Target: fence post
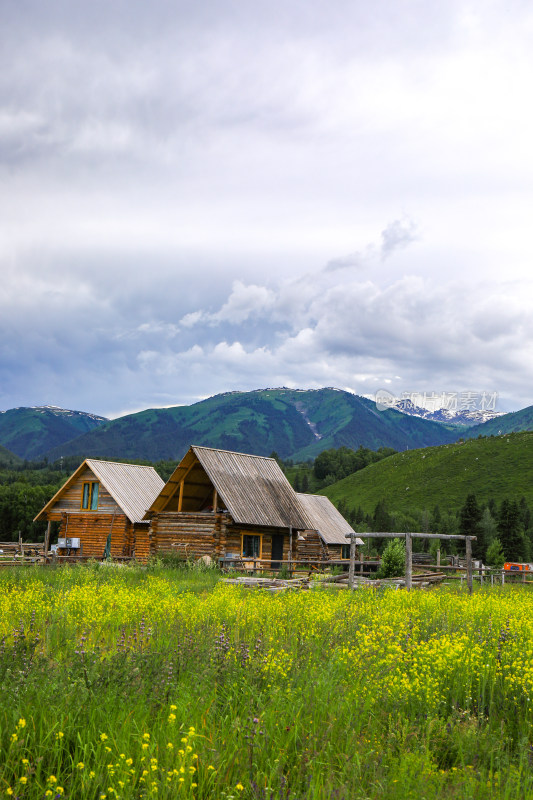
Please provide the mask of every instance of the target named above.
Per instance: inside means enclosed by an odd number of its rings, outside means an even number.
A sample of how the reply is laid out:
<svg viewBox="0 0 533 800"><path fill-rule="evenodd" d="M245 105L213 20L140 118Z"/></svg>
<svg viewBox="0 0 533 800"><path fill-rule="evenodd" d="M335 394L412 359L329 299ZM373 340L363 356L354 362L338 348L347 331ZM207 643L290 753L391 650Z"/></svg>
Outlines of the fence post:
<svg viewBox="0 0 533 800"><path fill-rule="evenodd" d="M410 591L412 587L412 538L410 532L406 532L405 537L406 552L405 559L406 557L405 568L405 584L406 590Z"/></svg>
<svg viewBox="0 0 533 800"><path fill-rule="evenodd" d="M472 559L472 549L471 538L467 537L465 542L466 546L466 556L467 578L467 583L469 594L471 595L473 591L473 582Z"/></svg>
<svg viewBox="0 0 533 800"><path fill-rule="evenodd" d="M44 542L44 562L47 563L47 555L49 548L51 528L51 522L49 519L47 526Z"/></svg>
<svg viewBox="0 0 533 800"><path fill-rule="evenodd" d="M352 591L354 588L355 556L355 535L350 536L350 550L349 579L349 587Z"/></svg>

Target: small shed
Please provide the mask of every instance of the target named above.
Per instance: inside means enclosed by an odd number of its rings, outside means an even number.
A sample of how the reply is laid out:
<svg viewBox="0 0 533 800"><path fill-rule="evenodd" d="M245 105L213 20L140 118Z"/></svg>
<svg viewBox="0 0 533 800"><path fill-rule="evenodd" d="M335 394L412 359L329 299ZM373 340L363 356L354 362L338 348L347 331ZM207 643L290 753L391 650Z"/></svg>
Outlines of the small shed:
<svg viewBox="0 0 533 800"><path fill-rule="evenodd" d="M279 568L283 562L296 559L298 531L308 529L308 521L299 499L275 459L199 446L191 447L145 515L145 520L151 520L150 533L152 553L177 552L188 558L197 558L207 555L217 560L275 568Z"/></svg>
<svg viewBox="0 0 533 800"><path fill-rule="evenodd" d="M38 514L34 519L60 522L59 538L79 541L79 548L70 551L74 554L86 557L102 558L110 533L111 537L111 556L145 559L149 556L149 524L144 518L144 514L164 487L164 482L153 467L104 461L93 459L86 459Z"/></svg>
<svg viewBox="0 0 533 800"><path fill-rule="evenodd" d="M345 534L355 533L352 527L327 497L321 495L299 494L298 496L309 522L309 529L301 532L301 536L298 544L298 555L300 560L316 558L316 553L320 553L323 559L330 560L349 560L349 544ZM360 538L356 538L356 546L362 546L364 543Z"/></svg>

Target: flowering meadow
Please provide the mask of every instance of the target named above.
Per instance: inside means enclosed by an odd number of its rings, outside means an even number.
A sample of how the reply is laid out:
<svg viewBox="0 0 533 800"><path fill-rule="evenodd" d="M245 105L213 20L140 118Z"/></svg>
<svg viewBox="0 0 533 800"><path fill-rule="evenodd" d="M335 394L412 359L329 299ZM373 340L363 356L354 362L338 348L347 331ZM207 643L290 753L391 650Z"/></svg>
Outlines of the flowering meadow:
<svg viewBox="0 0 533 800"><path fill-rule="evenodd" d="M477 590L472 597L457 589L406 592L375 588L353 592L322 589L274 594L221 584L215 571L94 567L13 569L0 572L0 667L2 686L0 708L0 797L111 800L135 798L241 798L257 800L352 800L360 798L533 798L533 598L527 586Z"/></svg>

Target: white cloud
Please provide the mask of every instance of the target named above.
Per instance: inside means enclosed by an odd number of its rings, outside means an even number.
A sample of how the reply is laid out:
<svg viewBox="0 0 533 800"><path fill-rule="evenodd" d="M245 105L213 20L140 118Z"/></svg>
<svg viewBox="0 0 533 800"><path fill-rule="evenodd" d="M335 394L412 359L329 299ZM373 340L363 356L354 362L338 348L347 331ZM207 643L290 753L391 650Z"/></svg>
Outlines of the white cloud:
<svg viewBox="0 0 533 800"><path fill-rule="evenodd" d="M389 379L394 387L472 380L526 402L530 401L531 325L526 301L533 249L530 233L533 113L528 103L533 13L526 4L456 0L438 5L379 0L374 5L337 0L201 3L131 2L73 4L28 2L7 8L0 36L0 322L0 403L5 407L43 401L103 411L190 399L229 388L251 388L268 384L341 385L364 391Z"/></svg>

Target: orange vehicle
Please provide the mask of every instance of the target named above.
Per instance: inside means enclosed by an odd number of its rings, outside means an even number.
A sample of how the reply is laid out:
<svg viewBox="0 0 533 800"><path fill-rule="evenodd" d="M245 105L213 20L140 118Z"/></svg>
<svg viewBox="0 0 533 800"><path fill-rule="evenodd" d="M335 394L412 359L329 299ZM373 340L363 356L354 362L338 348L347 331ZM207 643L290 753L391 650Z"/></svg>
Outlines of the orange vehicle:
<svg viewBox="0 0 533 800"><path fill-rule="evenodd" d="M504 571L518 571L522 572L527 571L532 571L532 565L528 563L506 562L504 565Z"/></svg>

